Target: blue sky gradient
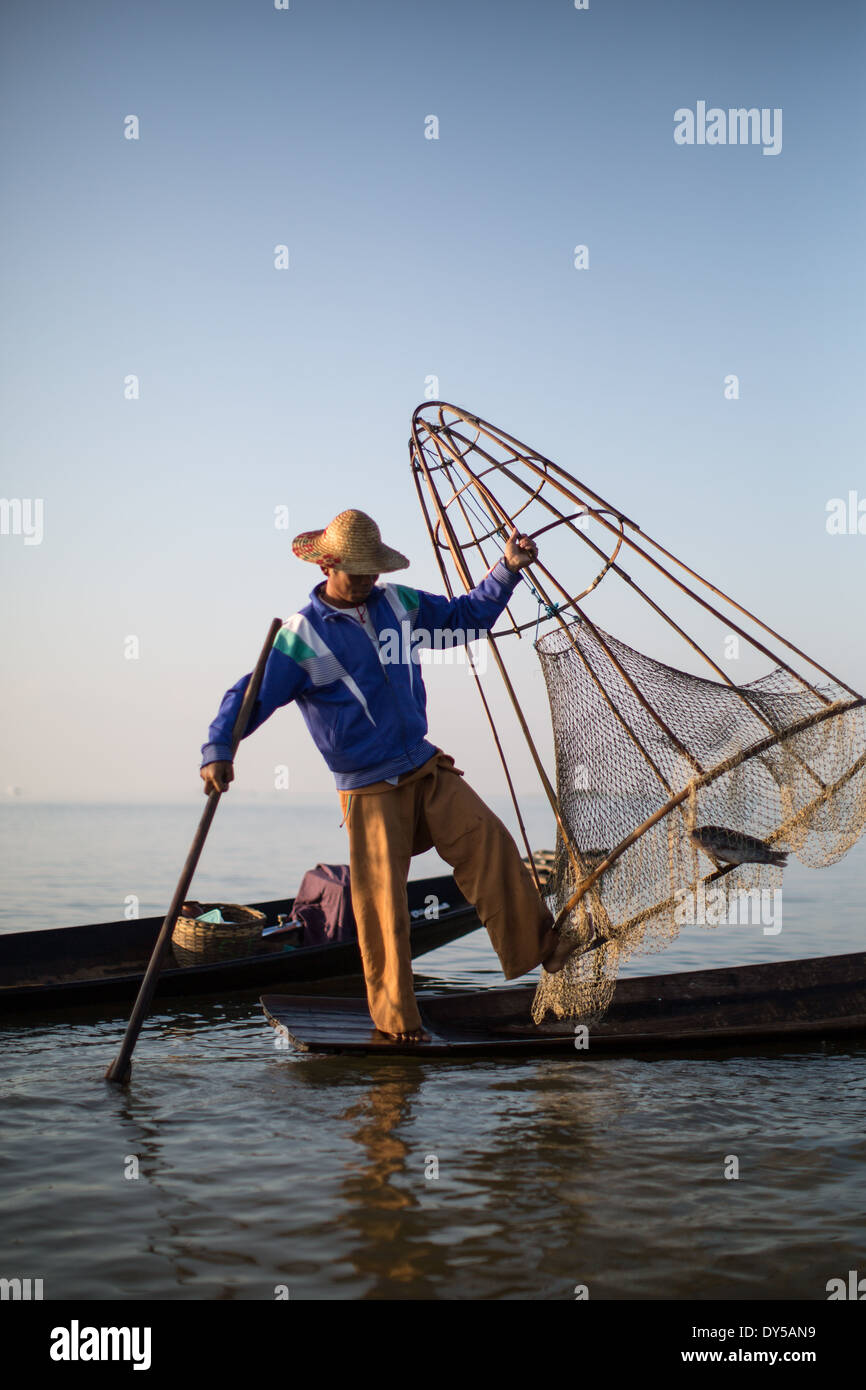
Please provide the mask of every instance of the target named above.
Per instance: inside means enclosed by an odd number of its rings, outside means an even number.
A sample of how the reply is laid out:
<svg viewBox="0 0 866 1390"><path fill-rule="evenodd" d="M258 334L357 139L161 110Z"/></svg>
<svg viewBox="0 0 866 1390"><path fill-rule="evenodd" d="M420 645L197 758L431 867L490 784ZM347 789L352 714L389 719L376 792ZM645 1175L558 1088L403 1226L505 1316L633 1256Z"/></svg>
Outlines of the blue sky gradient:
<svg viewBox="0 0 866 1390"><path fill-rule="evenodd" d="M866 685L861 613L866 535L828 535L827 500L866 490L863 450L864 286L864 9L853 3L592 3L586 12L565 3L316 3L294 0L289 8L195 2L17 6L2 14L3 282L3 496L45 499L43 544L2 535L5 782L32 800L176 800L198 795L198 751L224 689L251 666L273 615L287 616L303 604L318 572L292 559L289 538L354 505L374 513L387 540L411 556L410 583L440 589L408 468L410 414L435 374L441 395L490 419L555 459L858 688ZM272 798L273 764L289 762L296 801L332 799L333 782L294 710L279 713L243 750L234 797ZM430 676L431 737L453 752L482 793L502 790L497 758L464 670L436 670ZM770 158L754 146L680 147L673 142L674 111L697 103L783 109L783 152ZM527 648L525 691L535 725L547 725L542 683ZM590 269L574 270L573 247L589 245ZM724 399L725 374L739 375L740 400ZM127 374L140 377L140 400L123 399ZM274 246L289 246L290 269L274 269ZM272 524L279 504L290 507L289 534ZM140 639L140 660L123 659L127 634ZM126 115L139 116L140 140L124 139ZM439 117L439 140L424 139L429 114ZM533 787L526 758L514 748L521 779Z"/></svg>

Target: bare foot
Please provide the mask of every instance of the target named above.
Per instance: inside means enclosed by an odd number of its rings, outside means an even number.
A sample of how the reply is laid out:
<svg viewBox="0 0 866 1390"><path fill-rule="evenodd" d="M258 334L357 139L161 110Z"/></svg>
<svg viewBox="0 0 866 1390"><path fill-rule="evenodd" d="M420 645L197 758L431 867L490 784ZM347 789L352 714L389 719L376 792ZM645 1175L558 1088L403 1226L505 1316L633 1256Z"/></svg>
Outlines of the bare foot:
<svg viewBox="0 0 866 1390"><path fill-rule="evenodd" d="M558 973L572 955L576 952L583 954L598 949L607 943L611 939L597 930L590 916L589 922L591 933L589 941L585 943L574 937L566 938L560 935L555 946L546 959L542 961L543 968L549 974Z"/></svg>
<svg viewBox="0 0 866 1390"><path fill-rule="evenodd" d="M560 936L556 945L552 951L542 962L543 969L549 974L558 973L564 966L571 955L582 948L580 938Z"/></svg>
<svg viewBox="0 0 866 1390"><path fill-rule="evenodd" d="M408 1042L427 1042L431 1040L429 1035L425 1033L422 1028L412 1030L394 1033L383 1030L379 1030L384 1036L393 1041Z"/></svg>

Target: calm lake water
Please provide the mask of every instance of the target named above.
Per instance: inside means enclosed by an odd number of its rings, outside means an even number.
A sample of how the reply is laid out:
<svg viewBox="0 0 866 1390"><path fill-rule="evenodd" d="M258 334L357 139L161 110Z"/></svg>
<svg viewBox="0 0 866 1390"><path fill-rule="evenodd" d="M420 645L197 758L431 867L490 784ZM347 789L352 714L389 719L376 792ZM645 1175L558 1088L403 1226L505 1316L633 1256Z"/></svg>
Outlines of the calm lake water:
<svg viewBox="0 0 866 1390"><path fill-rule="evenodd" d="M101 1081L122 1034L129 1009L86 1009L14 1020L0 1032L3 1132L0 1141L0 1276L42 1278L49 1299L271 1299L280 1284L296 1299L572 1299L579 1283L595 1298L826 1299L826 1280L866 1269L866 1044L734 1049L699 1060L674 1056L593 1060L588 1054L504 1062L367 1061L300 1055L278 1049L253 992L158 1006L136 1046L132 1086L122 1092ZM0 931L115 919L133 894L143 915L164 912L202 807L39 806L20 803L0 807L4 884ZM629 974L863 950L866 847L861 843L840 864L815 873L795 864L785 873L783 931L770 937L755 927L687 928L667 953L630 962ZM338 807L245 806L225 799L194 885L196 896L246 901L292 893L306 867L348 858ZM416 962L418 988L489 988L503 983L485 933L480 932ZM529 814L534 846L553 844L547 813L538 805ZM445 870L432 853L414 861L413 878ZM739 1180L723 1178L727 1156L739 1158Z"/></svg>

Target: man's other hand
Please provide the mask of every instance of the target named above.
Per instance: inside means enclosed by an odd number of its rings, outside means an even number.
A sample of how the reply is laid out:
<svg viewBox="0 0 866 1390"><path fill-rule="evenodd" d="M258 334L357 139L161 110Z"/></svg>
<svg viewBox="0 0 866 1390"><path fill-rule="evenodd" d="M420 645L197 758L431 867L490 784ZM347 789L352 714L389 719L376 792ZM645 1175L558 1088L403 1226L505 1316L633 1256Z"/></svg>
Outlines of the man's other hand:
<svg viewBox="0 0 866 1390"><path fill-rule="evenodd" d="M206 795L213 790L225 792L230 784L234 779L233 765L231 761L220 761L207 764L200 769L200 775L205 785L203 790Z"/></svg>
<svg viewBox="0 0 866 1390"><path fill-rule="evenodd" d="M538 551L536 543L530 536L523 534L518 535L516 526L505 544L504 559L507 566L512 572L517 572L537 559Z"/></svg>

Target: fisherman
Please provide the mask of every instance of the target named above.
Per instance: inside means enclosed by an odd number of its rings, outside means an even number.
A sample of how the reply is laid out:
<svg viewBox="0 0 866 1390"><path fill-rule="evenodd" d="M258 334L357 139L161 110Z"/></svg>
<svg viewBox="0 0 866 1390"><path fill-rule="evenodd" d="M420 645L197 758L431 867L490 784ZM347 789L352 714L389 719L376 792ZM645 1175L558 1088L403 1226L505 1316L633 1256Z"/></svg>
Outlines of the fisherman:
<svg viewBox="0 0 866 1390"><path fill-rule="evenodd" d="M455 883L485 924L507 980L517 978L542 963L549 974L560 970L576 944L552 932L553 919L505 826L464 780L452 757L427 740L426 695L416 648L462 642L484 635L508 604L522 569L537 558L536 542L514 529L499 560L471 592L453 599L399 585L377 583L379 575L408 567L407 557L383 543L377 523L362 511L348 508L322 529L299 534L291 544L296 557L319 566L326 578L311 591L309 603L285 623L275 640L245 734L251 734L278 708L294 700L335 779L349 840L351 891L371 1017L377 1029L394 1040L425 1040L413 987L407 883L411 857L433 847L452 866ZM203 789L225 791L233 779L230 735L249 679L247 674L226 693L202 751Z"/></svg>

